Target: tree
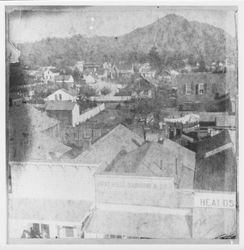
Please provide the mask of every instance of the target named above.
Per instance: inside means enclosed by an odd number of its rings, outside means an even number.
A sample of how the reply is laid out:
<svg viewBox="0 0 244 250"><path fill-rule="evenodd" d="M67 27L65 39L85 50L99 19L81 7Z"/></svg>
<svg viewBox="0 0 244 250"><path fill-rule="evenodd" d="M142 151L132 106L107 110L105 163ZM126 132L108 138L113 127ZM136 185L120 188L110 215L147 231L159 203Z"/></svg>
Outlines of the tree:
<svg viewBox="0 0 244 250"><path fill-rule="evenodd" d="M82 73L78 70L80 69L75 68L72 75L74 79L75 82L80 83L82 81L83 77Z"/></svg>
<svg viewBox="0 0 244 250"><path fill-rule="evenodd" d="M86 85L85 85L81 88L80 89L80 95L82 95L88 98L88 97L95 96L97 95L96 90Z"/></svg>
<svg viewBox="0 0 244 250"><path fill-rule="evenodd" d="M156 47L154 45L150 50L148 55L149 57L150 62L152 66L158 70L162 69L161 68L161 63L162 65L161 60L159 54Z"/></svg>
<svg viewBox="0 0 244 250"><path fill-rule="evenodd" d="M101 94L104 95L108 95L111 91L109 88L105 87L101 90Z"/></svg>

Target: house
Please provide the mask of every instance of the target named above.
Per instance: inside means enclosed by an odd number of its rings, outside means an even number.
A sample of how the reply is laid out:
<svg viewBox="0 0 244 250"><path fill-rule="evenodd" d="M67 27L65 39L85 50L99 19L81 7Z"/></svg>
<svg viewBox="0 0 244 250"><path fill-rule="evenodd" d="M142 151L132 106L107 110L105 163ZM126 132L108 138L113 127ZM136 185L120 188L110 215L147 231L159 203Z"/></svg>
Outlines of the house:
<svg viewBox="0 0 244 250"><path fill-rule="evenodd" d="M176 196L174 185L175 178L179 173L179 178L192 184L192 174L189 179L187 174L180 176L181 171L174 171L178 168L181 169L182 163L169 149L158 143L145 143L134 150L128 152L121 150L113 161L102 171L95 173L96 199L96 207L84 229L84 238L102 238L109 239L113 238L132 239L152 239L175 238L191 238L190 228L187 222L191 220L191 215L187 209L183 212L182 207L187 207L187 202L183 205L185 197L182 192L181 202L176 201L180 198Z"/></svg>
<svg viewBox="0 0 244 250"><path fill-rule="evenodd" d="M7 49L8 55L7 53L8 62L12 64L17 63L19 63L20 54L21 54L20 50L16 48L16 47L12 42L8 41L7 46L8 44L8 51Z"/></svg>
<svg viewBox="0 0 244 250"><path fill-rule="evenodd" d="M234 86L236 83L232 81L223 74L215 74L204 72L196 72L198 73L181 74L177 75L172 81L172 87L177 88L177 99L179 104L190 102L194 103L195 102L200 102L206 104L214 100L215 96L218 95L220 96L227 93L226 92L230 85Z"/></svg>
<svg viewBox="0 0 244 250"><path fill-rule="evenodd" d="M84 61L79 61L75 64L75 68L77 68L82 74L84 70Z"/></svg>
<svg viewBox="0 0 244 250"><path fill-rule="evenodd" d="M59 75L55 76L55 82L58 83L64 83L73 84L74 82L74 80L72 76L70 75Z"/></svg>
<svg viewBox="0 0 244 250"><path fill-rule="evenodd" d="M43 74L44 82L46 83L50 81L51 82L55 82L55 79L58 75L59 77L59 71L56 69L52 67L51 68L47 68L44 72Z"/></svg>
<svg viewBox="0 0 244 250"><path fill-rule="evenodd" d="M64 100L62 101L47 101L45 110L46 110L48 116L56 119L60 121L64 124L73 126L73 127L79 124L80 111L80 107L79 106L76 102L70 101L69 100L65 101Z"/></svg>
<svg viewBox="0 0 244 250"><path fill-rule="evenodd" d="M90 74L88 75L84 75L84 78L86 82L86 84L95 84L96 82L95 78Z"/></svg>
<svg viewBox="0 0 244 250"><path fill-rule="evenodd" d="M60 89L56 91L50 95L45 98L45 101L71 101L75 102L77 98L78 94L78 91L74 90L76 89L74 89L69 88L71 89L66 90L68 89Z"/></svg>
<svg viewBox="0 0 244 250"><path fill-rule="evenodd" d="M129 77L135 73L134 70L133 66L132 64L128 64L120 62L120 63L117 64L113 66L114 72L115 70L115 75L118 77Z"/></svg>
<svg viewBox="0 0 244 250"><path fill-rule="evenodd" d="M131 96L135 98L152 98L154 96L154 92L155 88L154 85L144 78L141 77L135 81L132 85L132 86L127 87L132 90L132 92Z"/></svg>
<svg viewBox="0 0 244 250"><path fill-rule="evenodd" d="M81 226L89 214L89 210L91 209L91 202L87 201L58 199L54 200L29 198L9 198L8 204L9 204L9 239L24 238L38 238L47 239L64 238L68 239L77 238L81 238L82 236Z"/></svg>
<svg viewBox="0 0 244 250"><path fill-rule="evenodd" d="M9 106L19 106L23 103L23 99L24 100L22 96L17 93L10 93L9 96Z"/></svg>
<svg viewBox="0 0 244 250"><path fill-rule="evenodd" d="M145 77L154 78L156 74L156 70L152 70L150 64L148 63L146 63L144 64L139 67L139 72L141 75L141 76Z"/></svg>
<svg viewBox="0 0 244 250"><path fill-rule="evenodd" d="M84 68L84 70L89 70L94 73L98 70L99 67L100 69L100 64L99 64L92 62L85 62L83 66Z"/></svg>

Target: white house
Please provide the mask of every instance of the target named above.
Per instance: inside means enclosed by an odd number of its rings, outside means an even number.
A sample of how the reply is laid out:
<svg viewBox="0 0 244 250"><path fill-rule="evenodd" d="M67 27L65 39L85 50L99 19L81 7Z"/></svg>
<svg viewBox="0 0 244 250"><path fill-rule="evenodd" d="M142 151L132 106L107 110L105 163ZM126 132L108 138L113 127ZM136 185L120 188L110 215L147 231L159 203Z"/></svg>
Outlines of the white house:
<svg viewBox="0 0 244 250"><path fill-rule="evenodd" d="M9 212L8 216L9 239L31 238L38 237L54 239L57 238L67 238L65 239L81 238L82 230L82 224L87 217L93 205L93 198L92 194L94 193L93 175L97 167L90 166L76 163L61 163L60 161L54 162L49 161L43 162L40 161L36 162L10 162L9 166L11 173L11 191L8 196Z"/></svg>
<svg viewBox="0 0 244 250"><path fill-rule="evenodd" d="M84 61L78 61L75 66L81 73L84 71Z"/></svg>
<svg viewBox="0 0 244 250"><path fill-rule="evenodd" d="M74 127L79 124L80 113L80 109L79 105L75 102L69 101L48 101L46 107L46 111L48 115L49 116L58 120L62 122L67 125L71 125Z"/></svg>
<svg viewBox="0 0 244 250"><path fill-rule="evenodd" d="M150 64L148 63L146 63L142 65L139 69L139 73L144 77L154 78L156 74L156 70L152 70Z"/></svg>
<svg viewBox="0 0 244 250"><path fill-rule="evenodd" d="M92 84L96 83L96 81L93 76L89 75L85 75L84 78L87 84Z"/></svg>
<svg viewBox="0 0 244 250"><path fill-rule="evenodd" d="M55 77L59 75L59 73L57 69L51 68L47 68L44 72L44 80L47 84L48 81L53 82L55 81Z"/></svg>
<svg viewBox="0 0 244 250"><path fill-rule="evenodd" d="M50 95L45 98L45 101L71 101L75 102L77 97L78 93L76 90L72 89L67 90L65 89L60 89L56 91Z"/></svg>

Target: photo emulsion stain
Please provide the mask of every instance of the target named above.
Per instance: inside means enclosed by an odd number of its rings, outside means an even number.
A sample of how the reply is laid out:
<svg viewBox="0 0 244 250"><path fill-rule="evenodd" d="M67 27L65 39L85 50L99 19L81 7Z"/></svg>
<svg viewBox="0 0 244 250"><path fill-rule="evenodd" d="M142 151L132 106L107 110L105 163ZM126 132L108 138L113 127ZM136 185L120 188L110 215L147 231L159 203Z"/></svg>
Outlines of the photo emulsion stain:
<svg viewBox="0 0 244 250"><path fill-rule="evenodd" d="M220 7L112 6L21 6L6 6L6 12L7 132L7 138L8 242L22 244L84 244L88 239L92 243L176 243L229 244L238 241L239 214L237 177L238 157L238 73L237 7Z"/></svg>

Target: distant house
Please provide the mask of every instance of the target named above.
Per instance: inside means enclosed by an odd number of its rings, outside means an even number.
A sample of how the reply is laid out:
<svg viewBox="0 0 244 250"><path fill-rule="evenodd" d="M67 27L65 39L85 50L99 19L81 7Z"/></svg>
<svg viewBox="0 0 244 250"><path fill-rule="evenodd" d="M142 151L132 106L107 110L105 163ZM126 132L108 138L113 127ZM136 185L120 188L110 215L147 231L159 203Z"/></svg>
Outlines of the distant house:
<svg viewBox="0 0 244 250"><path fill-rule="evenodd" d="M45 109L48 115L49 116L56 119L60 121L64 124L73 126L73 127L79 124L80 109L78 104L74 102L70 101L48 101Z"/></svg>
<svg viewBox="0 0 244 250"><path fill-rule="evenodd" d="M65 89L60 89L56 91L50 95L45 98L46 101L76 101L77 95L78 97L78 92L76 90L72 89L67 90Z"/></svg>
<svg viewBox="0 0 244 250"><path fill-rule="evenodd" d="M84 75L84 78L86 82L86 84L92 84L96 83L96 82L95 78L91 75L90 74L88 75Z"/></svg>
<svg viewBox="0 0 244 250"><path fill-rule="evenodd" d="M156 74L156 70L152 70L152 69L149 63L146 63L142 65L139 67L139 73L144 77L154 78Z"/></svg>
<svg viewBox="0 0 244 250"><path fill-rule="evenodd" d="M57 75L55 78L55 82L58 83L64 83L73 84L74 82L74 80L72 76L70 75Z"/></svg>
<svg viewBox="0 0 244 250"><path fill-rule="evenodd" d="M75 68L76 68L82 73L84 70L84 61L79 61L75 64Z"/></svg>
<svg viewBox="0 0 244 250"><path fill-rule="evenodd" d="M59 71L57 69L53 68L48 68L44 71L43 76L44 80L46 83L50 81L51 82L55 82L55 78L58 76L59 76Z"/></svg>
<svg viewBox="0 0 244 250"><path fill-rule="evenodd" d="M23 102L23 97L16 93L11 93L9 96L9 106L20 106Z"/></svg>
<svg viewBox="0 0 244 250"><path fill-rule="evenodd" d="M180 74L175 77L172 82L173 87L177 88L177 98L179 104L186 102L194 102L198 101L204 103L208 103L209 101L213 101L216 94L222 95L226 93L227 87L227 83L226 78L224 74L214 74L205 72L201 73L197 73Z"/></svg>
<svg viewBox="0 0 244 250"><path fill-rule="evenodd" d="M128 64L120 63L116 65L114 65L114 68L113 66L116 75L122 77L129 77L135 73L134 70L133 66L132 64Z"/></svg>
<svg viewBox="0 0 244 250"><path fill-rule="evenodd" d="M144 78L141 77L135 81L132 85L132 86L127 87L132 90L132 92L131 96L135 98L151 98L153 97L155 88L154 85Z"/></svg>

